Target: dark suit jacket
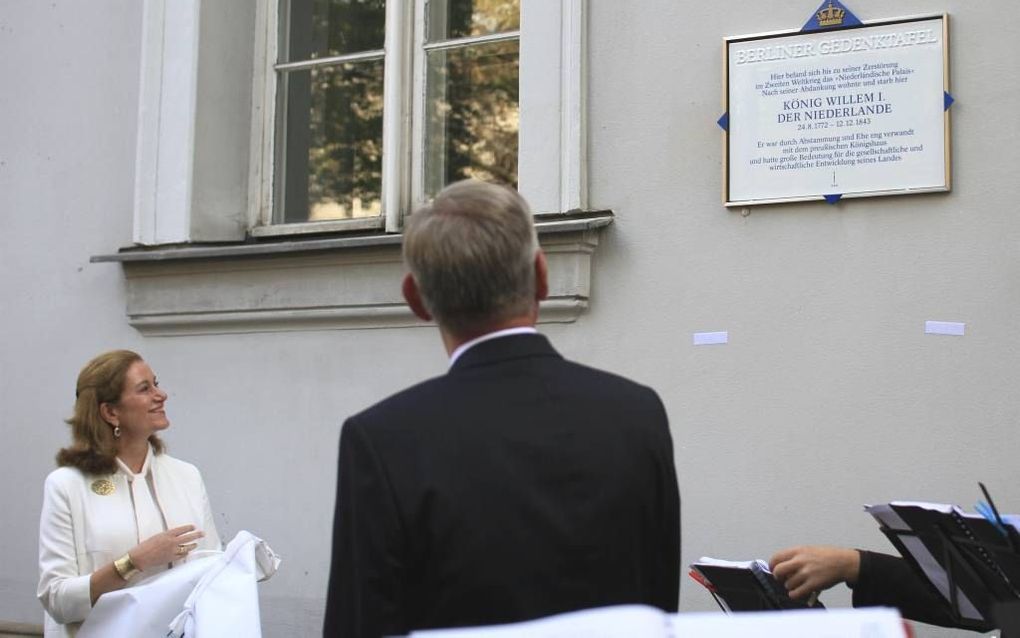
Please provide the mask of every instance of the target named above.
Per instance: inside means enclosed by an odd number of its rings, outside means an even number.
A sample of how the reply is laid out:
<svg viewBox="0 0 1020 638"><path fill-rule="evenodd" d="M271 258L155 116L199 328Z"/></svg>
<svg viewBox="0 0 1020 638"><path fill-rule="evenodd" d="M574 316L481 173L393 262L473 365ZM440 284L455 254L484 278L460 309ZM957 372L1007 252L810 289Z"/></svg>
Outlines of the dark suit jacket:
<svg viewBox="0 0 1020 638"><path fill-rule="evenodd" d="M622 378L564 360L542 335L505 336L475 345L461 356L448 374L414 386L347 420L341 434L332 556L324 635L354 638L406 633L413 629L506 623L595 606L638 602L676 611L679 583L679 499L670 433L663 405L653 390Z"/></svg>
<svg viewBox="0 0 1020 638"><path fill-rule="evenodd" d="M899 609L903 617L920 622L948 627L958 627L950 612L950 607L944 598L927 579L916 573L907 561L900 557L860 550L861 558L858 581L853 587L853 607L880 606L892 606ZM992 626L986 626L982 631L991 630Z"/></svg>

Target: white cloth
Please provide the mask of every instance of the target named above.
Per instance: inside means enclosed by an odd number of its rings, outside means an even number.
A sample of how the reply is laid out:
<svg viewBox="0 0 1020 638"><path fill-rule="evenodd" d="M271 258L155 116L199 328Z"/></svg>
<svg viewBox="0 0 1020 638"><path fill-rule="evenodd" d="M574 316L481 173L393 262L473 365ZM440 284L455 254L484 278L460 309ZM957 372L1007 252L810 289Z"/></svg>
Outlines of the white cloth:
<svg viewBox="0 0 1020 638"><path fill-rule="evenodd" d="M132 486L124 467L108 476L87 476L76 468L64 467L55 470L46 478L40 526L40 576L37 595L47 613L44 625L46 638L62 638L75 636L79 625L90 613L90 578L93 571L114 561L147 537L140 538L140 529L162 529L163 524L170 528L191 524L204 531L206 536L198 541L199 550L219 550L221 546L201 474L193 465L165 455L150 454L148 473L156 512L164 520L152 522L153 512L149 509L140 522L132 496ZM112 493L102 494L94 490L93 485L102 479L113 485ZM148 488L145 481L134 481L137 485L135 493Z"/></svg>
<svg viewBox="0 0 1020 638"><path fill-rule="evenodd" d="M186 563L170 570L166 570L127 588L107 593L101 596L77 631L76 638L101 638L145 636L158 637L166 636L169 623L180 612L184 602L212 564L216 562L219 552L206 553L194 558L189 557Z"/></svg>
<svg viewBox="0 0 1020 638"><path fill-rule="evenodd" d="M409 638L577 638L661 638L710 636L714 638L816 638L821 635L830 638L907 638L905 626L898 611L890 608L836 609L813 609L726 614L721 612L669 614L657 608L640 605L621 605L565 613L535 620L483 627L412 631Z"/></svg>
<svg viewBox="0 0 1020 638"><path fill-rule="evenodd" d="M261 638L261 631L258 596L255 583L270 578L279 567L280 560L265 542L243 530L231 542L218 562L208 570L185 602L183 610L170 624L169 638L217 638L225 636L236 638Z"/></svg>
<svg viewBox="0 0 1020 638"><path fill-rule="evenodd" d="M458 347L451 353L449 364L452 367L459 357L470 348L480 343L490 340L502 337L520 334L537 334L537 330L533 327L527 326L511 328L491 332L466 342Z"/></svg>
<svg viewBox="0 0 1020 638"><path fill-rule="evenodd" d="M76 638L99 638L145 636L159 637L166 636L194 638L211 637L260 638L261 632L256 580L264 580L276 573L280 560L265 542L246 531L240 531L223 552L204 552L204 556L191 556L184 565L147 579L131 587L103 595L80 628Z"/></svg>

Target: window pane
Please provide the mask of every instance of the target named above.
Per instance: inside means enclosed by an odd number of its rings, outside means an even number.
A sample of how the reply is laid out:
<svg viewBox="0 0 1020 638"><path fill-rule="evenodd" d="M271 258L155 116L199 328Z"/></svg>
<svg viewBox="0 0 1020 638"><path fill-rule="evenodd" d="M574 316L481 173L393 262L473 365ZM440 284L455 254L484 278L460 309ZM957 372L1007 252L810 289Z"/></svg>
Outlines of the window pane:
<svg viewBox="0 0 1020 638"><path fill-rule="evenodd" d="M520 7L519 0L429 0L427 25L429 42L518 30L520 22Z"/></svg>
<svg viewBox="0 0 1020 638"><path fill-rule="evenodd" d="M278 160L275 187L277 205L276 222L286 223L374 216L381 214L382 130L383 96L383 63L382 59L370 61L282 73L280 93L285 102L280 109L283 126L277 125L281 133L277 146L281 154Z"/></svg>
<svg viewBox="0 0 1020 638"><path fill-rule="evenodd" d="M286 31L289 35L286 42L280 44L281 62L293 62L357 52L383 49L384 43L385 15L385 0L282 0L282 6L290 11L280 10L289 22Z"/></svg>
<svg viewBox="0 0 1020 638"><path fill-rule="evenodd" d="M426 194L432 196L448 183L470 177L497 181L516 186L519 112L518 93L519 42L506 41L430 52L427 59L428 68L426 108L425 181Z"/></svg>

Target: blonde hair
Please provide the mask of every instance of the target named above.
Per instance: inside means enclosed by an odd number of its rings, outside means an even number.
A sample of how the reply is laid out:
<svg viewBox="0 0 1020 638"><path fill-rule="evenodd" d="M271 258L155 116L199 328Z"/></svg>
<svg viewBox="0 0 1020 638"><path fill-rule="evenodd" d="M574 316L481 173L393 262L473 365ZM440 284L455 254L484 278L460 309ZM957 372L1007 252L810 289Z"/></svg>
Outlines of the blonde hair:
<svg viewBox="0 0 1020 638"><path fill-rule="evenodd" d="M117 403L123 394L127 372L131 365L143 359L137 353L127 350L114 350L96 356L84 366L78 376L76 387L76 399L72 416L65 421L71 426L72 438L71 445L58 451L56 458L57 465L75 467L87 474L100 475L116 472L117 443L110 425L101 417L100 408L101 403ZM148 438L156 453L162 453L166 447L157 436L153 435Z"/></svg>
<svg viewBox="0 0 1020 638"><path fill-rule="evenodd" d="M431 204L424 206L409 217L404 235L403 252L405 261L414 278L426 307L439 323L455 333L466 333L496 321L516 317L527 312L535 301L536 284L534 262L538 244L531 213L525 200L514 190L505 186L473 180L463 180L444 188Z"/></svg>

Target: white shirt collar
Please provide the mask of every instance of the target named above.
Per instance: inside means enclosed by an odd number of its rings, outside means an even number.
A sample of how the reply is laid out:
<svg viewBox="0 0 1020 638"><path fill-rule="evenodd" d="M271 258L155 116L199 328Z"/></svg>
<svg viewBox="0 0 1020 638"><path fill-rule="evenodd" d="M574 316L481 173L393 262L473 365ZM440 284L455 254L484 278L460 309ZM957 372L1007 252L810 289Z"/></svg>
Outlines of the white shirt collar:
<svg viewBox="0 0 1020 638"><path fill-rule="evenodd" d="M533 327L529 326L524 326L499 330L482 335L459 346L450 356L450 366L452 367L460 356L470 348L480 343L490 340L502 337L521 334L537 334L537 330Z"/></svg>

